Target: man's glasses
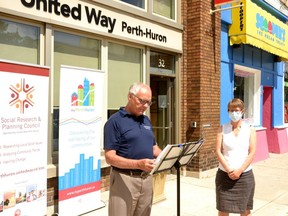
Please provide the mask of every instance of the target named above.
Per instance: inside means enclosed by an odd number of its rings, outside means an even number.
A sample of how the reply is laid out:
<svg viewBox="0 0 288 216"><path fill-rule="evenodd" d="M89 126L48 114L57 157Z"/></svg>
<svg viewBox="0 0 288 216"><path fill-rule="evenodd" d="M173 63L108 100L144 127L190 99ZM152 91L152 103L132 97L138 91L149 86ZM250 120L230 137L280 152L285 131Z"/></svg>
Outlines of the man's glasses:
<svg viewBox="0 0 288 216"><path fill-rule="evenodd" d="M146 103L149 107L150 106L152 105L152 101L142 100L144 99L139 98L136 94L132 93L132 95L136 97L140 103L142 105L146 105Z"/></svg>

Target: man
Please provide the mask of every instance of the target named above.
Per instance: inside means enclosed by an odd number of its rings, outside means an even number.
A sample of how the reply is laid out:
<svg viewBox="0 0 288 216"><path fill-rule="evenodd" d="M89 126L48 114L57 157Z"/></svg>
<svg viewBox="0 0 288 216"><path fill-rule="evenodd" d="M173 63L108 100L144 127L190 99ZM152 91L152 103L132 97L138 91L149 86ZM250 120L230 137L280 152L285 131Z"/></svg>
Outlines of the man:
<svg viewBox="0 0 288 216"><path fill-rule="evenodd" d="M135 83L129 88L128 101L125 107L121 107L118 112L112 115L106 123L104 129L104 145L106 162L111 165L109 204L109 216L149 216L151 211L153 195L153 177L148 173L154 168L154 158L158 156L161 151L156 144L150 120L144 113L151 104L152 93L150 87L142 83Z"/></svg>

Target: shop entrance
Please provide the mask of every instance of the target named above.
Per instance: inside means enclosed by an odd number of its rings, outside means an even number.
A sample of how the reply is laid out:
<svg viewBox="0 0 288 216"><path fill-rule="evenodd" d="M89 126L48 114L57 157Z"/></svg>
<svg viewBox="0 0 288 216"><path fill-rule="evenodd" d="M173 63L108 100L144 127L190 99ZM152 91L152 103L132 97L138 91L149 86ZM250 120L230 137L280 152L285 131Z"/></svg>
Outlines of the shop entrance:
<svg viewBox="0 0 288 216"><path fill-rule="evenodd" d="M274 144L277 139L275 136L276 132L275 134L272 127L272 111L273 113L272 106L272 94L273 88L271 87L264 86L263 89L263 121L262 125L266 128L266 132L268 144L269 153L270 152L277 152L277 150L275 151L276 145Z"/></svg>
<svg viewBox="0 0 288 216"><path fill-rule="evenodd" d="M150 75L150 84L152 92L152 99L153 103L150 108L150 116L153 127L153 131L157 142L160 148L163 149L166 145L170 143L170 144L174 142L174 114L173 110L174 104L174 78L154 75Z"/></svg>

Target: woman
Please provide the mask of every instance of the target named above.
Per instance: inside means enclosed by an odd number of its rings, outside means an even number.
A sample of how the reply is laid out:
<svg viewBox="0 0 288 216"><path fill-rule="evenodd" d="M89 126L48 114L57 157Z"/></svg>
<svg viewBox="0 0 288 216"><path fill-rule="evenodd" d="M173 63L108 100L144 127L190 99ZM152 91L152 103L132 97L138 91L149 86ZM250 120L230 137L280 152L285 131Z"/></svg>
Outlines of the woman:
<svg viewBox="0 0 288 216"><path fill-rule="evenodd" d="M219 163L219 168L217 172L215 181L216 187L216 207L218 211L218 216L229 216L229 213L238 213L242 216L252 216L251 211L253 208L253 201L255 186L255 180L251 165L255 154L256 146L256 133L254 128L242 120L242 116L244 113L244 105L243 101L237 98L233 98L228 104L228 113L231 120L229 123L225 124L218 129L216 145L216 152Z"/></svg>

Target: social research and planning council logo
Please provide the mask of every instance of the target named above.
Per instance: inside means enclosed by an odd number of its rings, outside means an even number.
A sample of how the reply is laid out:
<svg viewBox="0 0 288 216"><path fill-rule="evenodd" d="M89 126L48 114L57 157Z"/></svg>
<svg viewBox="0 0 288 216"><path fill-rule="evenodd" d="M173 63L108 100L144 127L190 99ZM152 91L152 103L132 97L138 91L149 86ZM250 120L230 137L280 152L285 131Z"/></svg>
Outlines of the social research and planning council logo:
<svg viewBox="0 0 288 216"><path fill-rule="evenodd" d="M11 95L11 101L9 102L10 106L13 106L20 110L20 113L24 114L25 109L28 109L31 105L31 108L34 104L33 99L33 93L35 89L34 86L31 86L25 82L25 81L24 77L20 82L15 84L16 85L10 85Z"/></svg>

